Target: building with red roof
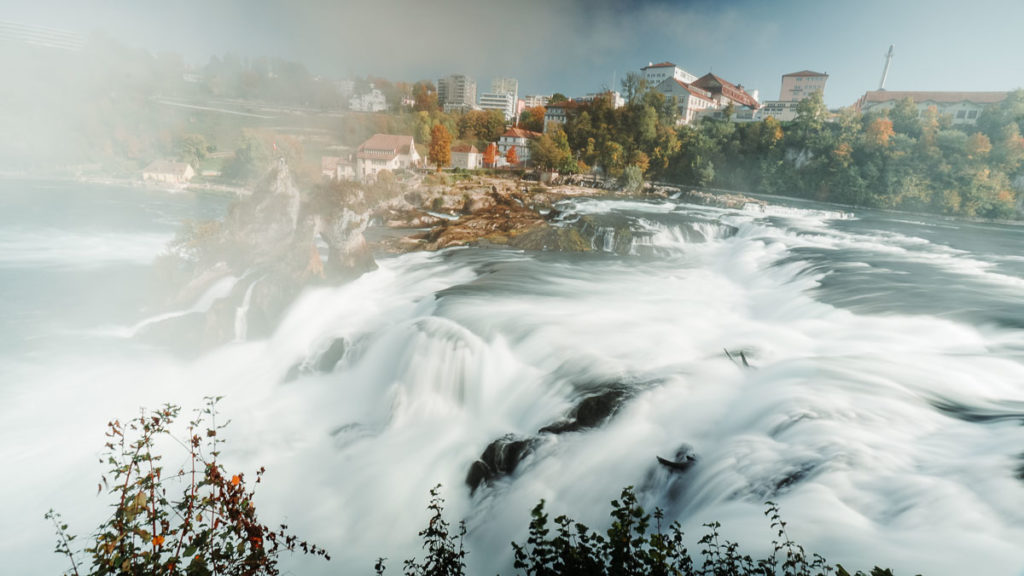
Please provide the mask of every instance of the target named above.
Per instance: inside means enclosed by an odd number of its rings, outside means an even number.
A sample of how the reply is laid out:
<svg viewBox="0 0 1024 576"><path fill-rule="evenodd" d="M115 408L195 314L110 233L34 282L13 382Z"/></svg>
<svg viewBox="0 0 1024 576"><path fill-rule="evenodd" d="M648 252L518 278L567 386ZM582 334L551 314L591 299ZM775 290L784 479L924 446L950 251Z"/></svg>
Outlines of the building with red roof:
<svg viewBox="0 0 1024 576"><path fill-rule="evenodd" d="M741 106L756 110L760 105L757 100L743 89L741 85L735 85L712 73L708 73L691 84L710 93L713 99L717 102L719 107L724 108L731 102L736 106Z"/></svg>
<svg viewBox="0 0 1024 576"><path fill-rule="evenodd" d="M894 107L898 101L910 98L921 113L934 106L939 114L949 116L954 124L975 124L982 110L986 107L1003 101L1007 96L1008 92L977 92L957 91L945 92L923 91L894 91L881 90L866 92L855 105L856 109L864 113L873 112L884 112Z"/></svg>
<svg viewBox="0 0 1024 576"><path fill-rule="evenodd" d="M641 69L641 72L646 81L649 88L653 88L662 82L667 79L673 78L689 84L695 81L697 77L671 62L666 62L656 63L658 64L650 63Z"/></svg>
<svg viewBox="0 0 1024 576"><path fill-rule="evenodd" d="M374 176L381 171L386 170L391 171L401 168L419 167L421 159L415 147L413 137L408 135L376 134L359 146L356 155L356 176L361 179Z"/></svg>
<svg viewBox="0 0 1024 576"><path fill-rule="evenodd" d="M529 142L534 139L539 138L542 134L515 127L508 130L499 138L498 145L498 152L503 159L510 148L516 148L516 156L520 163L526 162L530 156Z"/></svg>
<svg viewBox="0 0 1024 576"><path fill-rule="evenodd" d="M674 78L667 78L653 89L664 94L667 100L675 99L679 113L678 124L691 124L702 111L716 109L718 105L709 92Z"/></svg>

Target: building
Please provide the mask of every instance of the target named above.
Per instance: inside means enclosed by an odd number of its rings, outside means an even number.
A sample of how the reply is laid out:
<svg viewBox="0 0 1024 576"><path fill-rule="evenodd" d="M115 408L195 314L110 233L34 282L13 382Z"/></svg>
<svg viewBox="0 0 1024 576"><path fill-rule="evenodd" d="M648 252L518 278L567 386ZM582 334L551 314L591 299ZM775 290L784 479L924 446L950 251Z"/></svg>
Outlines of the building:
<svg viewBox="0 0 1024 576"><path fill-rule="evenodd" d="M820 73L807 70L801 71L782 75L782 77L779 101L786 102L798 102L816 92L818 92L824 95L825 86L828 79L827 73Z"/></svg>
<svg viewBox="0 0 1024 576"><path fill-rule="evenodd" d="M547 105L544 119L543 132L548 133L551 128L556 125L564 125L568 119L569 110L578 106L573 101L563 101L561 102Z"/></svg>
<svg viewBox="0 0 1024 576"><path fill-rule="evenodd" d="M529 142L532 140L541 136L541 134L534 132L518 128L511 128L500 136L498 144L498 153L503 159L511 148L516 148L516 155L520 163L526 162L530 156Z"/></svg>
<svg viewBox="0 0 1024 576"><path fill-rule="evenodd" d="M688 84L692 83L697 80L696 76L682 69L670 62L662 62L657 64L651 63L641 69L642 74L646 81L649 88L653 88L668 78L674 78Z"/></svg>
<svg viewBox="0 0 1024 576"><path fill-rule="evenodd" d="M452 75L438 79L437 83L438 95L438 103L446 112L470 110L476 105L477 94L476 83L472 78L464 75Z"/></svg>
<svg viewBox="0 0 1024 576"><path fill-rule="evenodd" d="M464 144L451 147L451 163L450 167L469 170L473 170L481 167L483 163L483 154L478 151L475 146Z"/></svg>
<svg viewBox="0 0 1024 576"><path fill-rule="evenodd" d="M484 110L498 110L502 112L506 121L510 121L514 119L516 115L516 100L513 99L513 94L509 92L502 92L500 93L485 93L480 96L479 107Z"/></svg>
<svg viewBox="0 0 1024 576"><path fill-rule="evenodd" d="M355 178L356 174L355 166L352 162L351 156L347 157L323 156L321 159L322 174L324 178L328 178L334 180L351 180Z"/></svg>
<svg viewBox="0 0 1024 576"><path fill-rule="evenodd" d="M1007 96L1008 92L937 92L915 91L880 91L867 91L854 106L862 113L875 112L884 112L892 108L901 100L908 98L914 102L920 115L930 107L934 106L940 115L950 116L953 124L975 124L982 110L988 106L1003 101Z"/></svg>
<svg viewBox="0 0 1024 576"><path fill-rule="evenodd" d="M597 97L606 97L614 110L625 106L625 99L618 91L607 91L596 93L589 93L583 97L574 99L574 101L585 102L593 102Z"/></svg>
<svg viewBox="0 0 1024 576"><path fill-rule="evenodd" d="M513 78L496 78L492 80L490 92L495 94L506 93L511 93L512 95L513 103L519 99L518 88L518 81Z"/></svg>
<svg viewBox="0 0 1024 576"><path fill-rule="evenodd" d="M550 99L551 95L528 95L524 97L524 104L526 108L531 108L539 106L546 106Z"/></svg>
<svg viewBox="0 0 1024 576"><path fill-rule="evenodd" d="M746 107L756 110L761 106L755 97L745 91L741 85L735 85L712 73L708 73L692 82L692 85L708 92L720 108L725 108L730 102L736 107Z"/></svg>
<svg viewBox="0 0 1024 576"><path fill-rule="evenodd" d="M759 110L759 119L763 119L770 116L779 121L791 121L797 119L797 108L800 101L780 101L768 101L764 102Z"/></svg>
<svg viewBox="0 0 1024 576"><path fill-rule="evenodd" d="M356 156L356 163L355 174L360 180L375 176L378 172L386 170L391 171L401 168L419 167L421 159L415 147L413 137L406 135L376 134L359 146Z"/></svg>
<svg viewBox="0 0 1024 576"><path fill-rule="evenodd" d="M195 174L194 170L190 164L181 162L175 162L163 160L155 160L148 165L143 171L142 176L144 181L148 181L180 185L185 184L191 180Z"/></svg>
<svg viewBox="0 0 1024 576"><path fill-rule="evenodd" d="M387 106L386 100L382 92L378 89L373 88L372 85L370 91L362 95L353 95L349 100L349 106L350 110L360 112L381 112L386 110Z"/></svg>
<svg viewBox="0 0 1024 576"><path fill-rule="evenodd" d="M686 83L673 77L667 78L653 88L665 95L667 100L675 99L679 113L678 124L688 125L693 123L698 116L706 110L715 110L718 106L710 92Z"/></svg>

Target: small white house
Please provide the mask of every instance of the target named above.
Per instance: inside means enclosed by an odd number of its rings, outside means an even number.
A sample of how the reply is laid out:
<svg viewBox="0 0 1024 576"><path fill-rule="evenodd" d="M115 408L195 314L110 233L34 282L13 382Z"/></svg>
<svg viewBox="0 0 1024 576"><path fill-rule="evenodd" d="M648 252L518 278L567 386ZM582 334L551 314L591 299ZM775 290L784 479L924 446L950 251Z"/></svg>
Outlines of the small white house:
<svg viewBox="0 0 1024 576"><path fill-rule="evenodd" d="M359 146L356 156L355 176L361 179L374 176L381 171L391 171L401 168L407 168L419 166L421 162L421 158L416 150L413 137L409 135L376 134Z"/></svg>
<svg viewBox="0 0 1024 576"><path fill-rule="evenodd" d="M483 162L483 155L474 146L465 144L463 145L453 146L451 150L451 167L473 170L481 167Z"/></svg>
<svg viewBox="0 0 1024 576"><path fill-rule="evenodd" d="M378 112L385 111L387 107L386 99L382 92L378 89L373 88L365 94L352 96L349 100L349 107L351 111L366 112Z"/></svg>
<svg viewBox="0 0 1024 576"><path fill-rule="evenodd" d="M149 181L173 184L184 184L191 180L195 174L193 169L190 164L181 162L175 162L163 160L155 160L144 169L142 175L144 181Z"/></svg>

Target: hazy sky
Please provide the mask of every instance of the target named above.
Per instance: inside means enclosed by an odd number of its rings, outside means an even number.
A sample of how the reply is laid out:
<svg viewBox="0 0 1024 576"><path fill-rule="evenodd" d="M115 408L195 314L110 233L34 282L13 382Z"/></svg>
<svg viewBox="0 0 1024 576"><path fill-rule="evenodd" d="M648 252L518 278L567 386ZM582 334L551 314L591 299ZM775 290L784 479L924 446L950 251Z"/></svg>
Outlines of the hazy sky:
<svg viewBox="0 0 1024 576"><path fill-rule="evenodd" d="M486 89L494 76L511 76L520 80L520 94L562 92L572 97L612 86L625 72L668 59L698 76L710 71L750 89L760 89L762 99L777 99L781 74L806 69L829 73L825 102L834 107L852 104L865 90L877 88L889 44L896 44L895 57L886 87L891 90L1008 90L1024 86L1024 0L1003 0L905 2L894 0L831 1L511 0L492 2L485 0L186 0L164 1L142 0L1 0L0 19L89 33L99 30L116 40L157 51L179 51L191 62L204 63L210 55L232 51L240 55L284 57L304 62L312 72L337 77L371 74L397 80L433 79L451 73L467 73Z"/></svg>

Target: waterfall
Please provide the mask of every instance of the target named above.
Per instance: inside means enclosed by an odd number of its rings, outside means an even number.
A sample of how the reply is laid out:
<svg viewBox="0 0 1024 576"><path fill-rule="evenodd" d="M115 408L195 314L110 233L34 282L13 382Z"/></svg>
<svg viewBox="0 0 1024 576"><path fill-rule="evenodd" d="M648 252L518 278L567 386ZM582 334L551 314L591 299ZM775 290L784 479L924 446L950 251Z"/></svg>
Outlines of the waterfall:
<svg viewBox="0 0 1024 576"><path fill-rule="evenodd" d="M245 341L247 330L247 320L252 294L255 286L262 279L256 279L247 288L242 301L240 305L236 308L234 325L236 342Z"/></svg>

